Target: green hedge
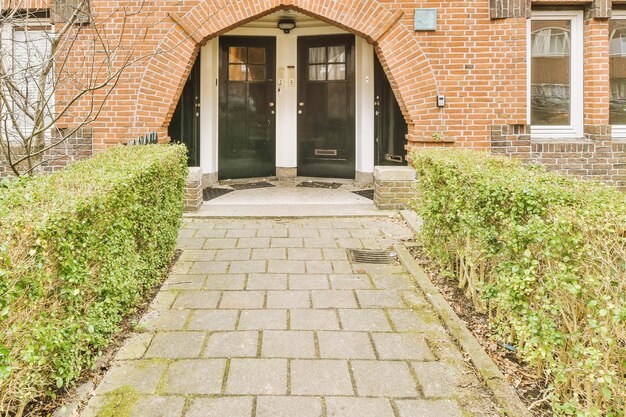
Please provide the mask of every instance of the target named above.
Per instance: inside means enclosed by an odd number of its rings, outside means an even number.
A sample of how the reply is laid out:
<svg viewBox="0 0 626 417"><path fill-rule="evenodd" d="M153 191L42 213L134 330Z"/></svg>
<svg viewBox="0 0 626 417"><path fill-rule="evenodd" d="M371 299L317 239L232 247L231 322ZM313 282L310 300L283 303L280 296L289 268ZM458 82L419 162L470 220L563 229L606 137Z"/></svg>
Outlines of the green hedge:
<svg viewBox="0 0 626 417"><path fill-rule="evenodd" d="M412 153L412 162L419 179L415 207L424 220L422 238L427 250L459 283L478 308L487 311L501 340L516 345L518 356L552 381L551 402L556 415L623 417L626 409L626 200L623 193L603 185L545 172L537 166L523 166L518 162L480 152L456 150L417 150Z"/></svg>
<svg viewBox="0 0 626 417"><path fill-rule="evenodd" d="M109 342L119 323L135 307L147 290L159 282L172 258L183 206L183 196L186 177L186 151L183 146L154 145L115 148L52 175L20 180L3 186L0 199L0 410L13 412L37 399L53 396L56 390L71 385Z"/></svg>

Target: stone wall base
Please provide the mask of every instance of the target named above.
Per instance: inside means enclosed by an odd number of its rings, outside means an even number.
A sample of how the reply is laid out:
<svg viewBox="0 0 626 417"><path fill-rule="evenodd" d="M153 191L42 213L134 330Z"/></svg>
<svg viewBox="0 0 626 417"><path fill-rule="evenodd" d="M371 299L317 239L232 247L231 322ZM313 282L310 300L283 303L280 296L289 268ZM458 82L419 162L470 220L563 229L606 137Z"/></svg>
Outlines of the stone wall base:
<svg viewBox="0 0 626 417"><path fill-rule="evenodd" d="M409 208L410 202L414 195L414 186L416 178L416 172L410 167L396 167L376 166L374 172L374 203L377 208L383 210L401 210Z"/></svg>
<svg viewBox="0 0 626 417"><path fill-rule="evenodd" d="M203 203L203 192L204 188L203 183L203 177L201 168L189 168L189 174L186 183L184 198L184 212L197 212L201 207Z"/></svg>

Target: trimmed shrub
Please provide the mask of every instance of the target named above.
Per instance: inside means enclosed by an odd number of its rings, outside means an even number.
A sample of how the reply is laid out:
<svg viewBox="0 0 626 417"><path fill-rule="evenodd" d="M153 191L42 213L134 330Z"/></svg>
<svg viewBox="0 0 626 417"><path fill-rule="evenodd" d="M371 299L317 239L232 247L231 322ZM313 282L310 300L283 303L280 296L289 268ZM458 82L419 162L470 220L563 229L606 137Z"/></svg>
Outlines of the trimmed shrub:
<svg viewBox="0 0 626 417"><path fill-rule="evenodd" d="M624 416L626 405L626 199L623 193L599 183L587 182L547 172L536 166L522 166L519 162L479 152L452 149L412 151L412 163L418 174L418 192L414 207L424 220L422 238L426 249L450 275L456 277L477 308L489 313L494 329L502 340L516 346L518 355L551 381L551 399L554 412L557 416L611 417Z"/></svg>
<svg viewBox="0 0 626 417"><path fill-rule="evenodd" d="M172 259L183 206L183 196L187 170L184 146L154 145L115 148L52 175L8 181L0 194L0 411L17 413L34 400L52 396L60 388L67 387L77 380L83 370L91 366L98 353L107 346L120 321L131 312L147 290L159 282Z"/></svg>

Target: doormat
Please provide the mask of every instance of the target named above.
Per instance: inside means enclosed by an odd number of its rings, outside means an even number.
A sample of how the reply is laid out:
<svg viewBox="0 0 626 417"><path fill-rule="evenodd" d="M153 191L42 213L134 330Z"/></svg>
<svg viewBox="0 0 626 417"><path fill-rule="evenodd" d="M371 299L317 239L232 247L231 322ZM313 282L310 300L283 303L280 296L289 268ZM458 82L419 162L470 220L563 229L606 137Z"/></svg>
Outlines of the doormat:
<svg viewBox="0 0 626 417"><path fill-rule="evenodd" d="M203 191L203 200L205 201L209 201L234 191L235 190L224 188L220 188L208 187L210 188L205 188Z"/></svg>
<svg viewBox="0 0 626 417"><path fill-rule="evenodd" d="M343 185L341 183L327 182L308 181L304 181L295 187L312 188L333 189L337 189Z"/></svg>
<svg viewBox="0 0 626 417"><path fill-rule="evenodd" d="M266 181L262 181L260 182L245 183L241 183L229 184L230 188L231 187L235 190L242 190L257 189L262 188L275 187L276 186Z"/></svg>
<svg viewBox="0 0 626 417"><path fill-rule="evenodd" d="M374 189L367 189L363 190L353 191L353 193L363 197L367 198L371 200L374 200Z"/></svg>

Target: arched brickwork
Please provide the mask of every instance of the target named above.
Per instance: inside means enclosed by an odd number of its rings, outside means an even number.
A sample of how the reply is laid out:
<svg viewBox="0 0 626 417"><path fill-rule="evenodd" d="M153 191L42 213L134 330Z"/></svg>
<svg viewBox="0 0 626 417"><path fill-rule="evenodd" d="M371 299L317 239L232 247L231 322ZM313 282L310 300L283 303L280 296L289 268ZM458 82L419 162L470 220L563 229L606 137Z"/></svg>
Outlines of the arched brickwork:
<svg viewBox="0 0 626 417"><path fill-rule="evenodd" d="M332 24L364 38L374 45L378 56L388 77L409 126L409 141L418 141L442 129L435 101L437 82L427 59L411 30L399 22L401 12L394 13L375 0L354 1L330 0L204 0L184 14L172 16L172 27L159 44L158 53L151 58L142 78L137 99L135 127L138 133L157 130L161 137L165 135L177 102L201 46L207 41L252 20L280 9L291 8Z"/></svg>

